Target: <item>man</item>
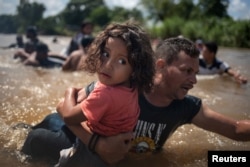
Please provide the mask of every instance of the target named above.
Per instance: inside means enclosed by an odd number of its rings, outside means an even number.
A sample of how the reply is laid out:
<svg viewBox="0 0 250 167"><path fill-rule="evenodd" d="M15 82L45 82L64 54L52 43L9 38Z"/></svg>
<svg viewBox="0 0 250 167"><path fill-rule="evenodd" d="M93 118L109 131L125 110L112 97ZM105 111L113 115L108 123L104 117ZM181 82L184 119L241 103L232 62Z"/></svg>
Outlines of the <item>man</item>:
<svg viewBox="0 0 250 167"><path fill-rule="evenodd" d="M94 24L92 22L88 21L84 21L81 23L80 30L80 31L75 34L72 38L69 45L66 50L65 55L65 56L69 56L72 52L79 49L79 46L81 46L81 41L83 37L87 36L92 37L92 33L94 29Z"/></svg>
<svg viewBox="0 0 250 167"><path fill-rule="evenodd" d="M81 45L79 49L72 52L66 59L62 66L62 70L65 71L78 71L82 69L82 66L86 58L87 54L87 49L92 42L93 42L94 38L91 36L83 36L81 40Z"/></svg>
<svg viewBox="0 0 250 167"><path fill-rule="evenodd" d="M205 42L201 51L201 56L199 60L199 66L200 64L199 70L199 74L220 74L220 75L224 73L228 74L228 75L233 77L235 80L237 82L241 84L246 84L247 82L247 78L241 75L237 72L232 69L227 63L220 60L216 58L216 55L218 48L217 44L213 42Z"/></svg>
<svg viewBox="0 0 250 167"><path fill-rule="evenodd" d="M23 63L25 65L30 66L50 68L56 67L60 67L63 66L59 63L53 61L49 59L49 58L48 54L49 50L47 45L43 43L38 43L40 44L37 44L35 52L30 55Z"/></svg>
<svg viewBox="0 0 250 167"><path fill-rule="evenodd" d="M187 95L188 91L193 88L193 85L197 82L196 78L199 68L199 52L191 41L184 38L171 38L163 41L156 47L156 62L155 66L156 70L153 92L141 94L139 98L139 102L141 110L138 122L134 132L135 136L131 133L126 133L111 137L96 137L96 134L92 135L88 129L77 124L66 124L69 128L85 145L89 145L90 150L98 155L109 164L113 164L124 158L125 154L130 150L137 152L155 152L160 151L165 142L178 127L188 123L192 123L199 127L225 136L232 139L242 141L250 141L250 120L242 120L238 121L224 116L207 107L199 98ZM92 83L87 87L85 95L85 90L81 90L78 94L78 101L85 98L88 93L92 90L94 85ZM29 142L26 142L25 146L29 147L29 143L35 144L35 139L41 139L36 131L31 132L37 136L32 141L32 133L28 136ZM65 111L63 101L57 108L63 118L66 118L67 111ZM59 142L58 138L52 139L54 134L50 134L50 139ZM38 146L42 149L43 141L39 140ZM28 153L36 149L29 148ZM83 121L85 119L78 117ZM43 128L41 131L46 132ZM50 141L48 145L52 145ZM73 136L68 134L66 136ZM143 146L140 144L144 142ZM150 142L150 144L144 144Z"/></svg>
<svg viewBox="0 0 250 167"><path fill-rule="evenodd" d="M0 48L4 49L15 48L23 48L24 46L23 38L21 34L18 34L16 37L16 42L9 45L10 46L0 47Z"/></svg>
<svg viewBox="0 0 250 167"><path fill-rule="evenodd" d="M29 26L26 30L26 37L28 40L29 41L25 42L24 46L25 47L18 50L17 51L14 55L14 59L19 58L22 62L29 58L34 52L36 52L38 45L47 45L41 41L38 37L37 32L37 30L35 26Z"/></svg>

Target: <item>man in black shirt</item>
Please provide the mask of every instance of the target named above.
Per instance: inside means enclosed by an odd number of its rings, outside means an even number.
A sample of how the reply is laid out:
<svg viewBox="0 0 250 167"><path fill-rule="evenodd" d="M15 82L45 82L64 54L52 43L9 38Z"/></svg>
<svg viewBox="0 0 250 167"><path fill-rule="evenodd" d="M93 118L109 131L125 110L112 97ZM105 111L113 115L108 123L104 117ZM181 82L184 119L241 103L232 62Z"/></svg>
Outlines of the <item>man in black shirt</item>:
<svg viewBox="0 0 250 167"><path fill-rule="evenodd" d="M90 151L94 152L96 156L100 156L105 162L112 164L117 162L122 159L129 150L137 152L153 152L161 150L162 146L175 130L180 126L188 123L192 123L199 127L222 135L235 140L246 141L250 140L250 120L235 120L222 115L207 107L199 98L187 95L189 90L193 88L193 85L197 82L196 78L199 68L199 52L191 41L184 38L171 38L163 41L157 46L155 54L156 56L156 71L153 91L149 93L144 93L139 96L139 102L141 110L138 122L133 136L133 132L125 133L110 137L96 137L96 134L92 134L87 128L76 124L66 124L70 131L57 131L60 135L53 135L50 130L51 128L47 126L47 131L51 134L44 140L42 136L46 134L46 130L39 128L30 132L28 139L23 148L26 154L41 154L45 152L49 153L52 152L59 156L59 150L57 153L54 147L49 150L46 145L52 145L56 142L58 148L65 149L67 145L71 145L64 139L72 139L73 135L68 132L72 131L85 145L89 145ZM93 88L94 82L85 88L78 92L78 102L85 98ZM63 118L66 118L69 113L65 109L62 101L57 108ZM76 118L85 120L81 113ZM34 149L28 145L32 142ZM50 115L45 119L49 120ZM29 149L24 148L29 147Z"/></svg>

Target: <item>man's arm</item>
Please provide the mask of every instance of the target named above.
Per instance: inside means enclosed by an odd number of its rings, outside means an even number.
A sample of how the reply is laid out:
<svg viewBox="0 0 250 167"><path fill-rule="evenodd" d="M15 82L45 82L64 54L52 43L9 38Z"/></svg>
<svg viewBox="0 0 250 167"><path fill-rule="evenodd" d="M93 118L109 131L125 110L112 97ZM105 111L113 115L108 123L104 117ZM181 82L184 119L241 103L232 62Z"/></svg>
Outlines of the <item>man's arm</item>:
<svg viewBox="0 0 250 167"><path fill-rule="evenodd" d="M77 103L77 97L78 89L74 88L70 88L66 90L65 94L65 98L58 104L56 109L64 121L68 126L73 125L79 125L81 122L86 121L86 118L81 109L80 103Z"/></svg>
<svg viewBox="0 0 250 167"><path fill-rule="evenodd" d="M63 65L62 68L63 71L75 71L77 68L79 62L81 58L81 51L80 53L78 49L77 51L73 51L70 55L71 56L68 56Z"/></svg>
<svg viewBox="0 0 250 167"><path fill-rule="evenodd" d="M193 118L192 123L199 127L209 131L214 132L234 140L243 141L250 141L250 120L240 120L238 121L223 115L214 111L208 107L203 104L200 110L197 115Z"/></svg>
<svg viewBox="0 0 250 167"><path fill-rule="evenodd" d="M124 158L124 157L128 152L131 146L131 142L130 142L133 137L133 133L131 132L127 132L129 133L123 133L115 136L107 137L99 137L99 139L95 147L95 152L100 156L102 160L109 164L114 164L118 162ZM75 125L71 126L68 126L71 131L87 146L90 140L90 139L93 134L89 129L87 126Z"/></svg>
<svg viewBox="0 0 250 167"><path fill-rule="evenodd" d="M234 71L234 70L230 68L227 70L227 74L233 77L234 77L235 81L238 83L242 84L246 84L247 82L247 78L243 76L238 72Z"/></svg>
<svg viewBox="0 0 250 167"><path fill-rule="evenodd" d="M40 64L36 59L36 53L32 53L27 59L23 61L23 64L27 66L32 66L36 67L40 65Z"/></svg>
<svg viewBox="0 0 250 167"><path fill-rule="evenodd" d="M19 58L23 61L28 59L31 55L31 54L25 52L24 49L19 49L14 55L14 59Z"/></svg>

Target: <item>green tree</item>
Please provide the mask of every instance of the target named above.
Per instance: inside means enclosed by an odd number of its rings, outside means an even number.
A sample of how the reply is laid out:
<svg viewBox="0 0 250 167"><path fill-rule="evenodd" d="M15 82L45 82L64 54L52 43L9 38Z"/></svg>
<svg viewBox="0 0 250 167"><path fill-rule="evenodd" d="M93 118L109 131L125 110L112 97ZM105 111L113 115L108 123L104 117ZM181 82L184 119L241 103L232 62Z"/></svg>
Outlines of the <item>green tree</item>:
<svg viewBox="0 0 250 167"><path fill-rule="evenodd" d="M143 6L147 11L148 15L148 19L153 20L156 22L158 21L162 21L171 16L173 16L174 6L174 0L141 0L141 3Z"/></svg>
<svg viewBox="0 0 250 167"><path fill-rule="evenodd" d="M176 16L181 17L184 19L192 19L197 16L198 11L197 8L193 2L193 0L178 0L180 1L172 0L141 0L141 3L148 12L149 19L151 19L157 22L159 21L163 21L171 17L175 17Z"/></svg>
<svg viewBox="0 0 250 167"><path fill-rule="evenodd" d="M143 18L142 13L138 10L134 8L130 10L128 10L122 7L116 7L110 11L110 16L113 22L114 21L119 22L123 22L129 20L136 21L142 23L143 23Z"/></svg>
<svg viewBox="0 0 250 167"><path fill-rule="evenodd" d="M31 3L27 0L21 0L19 5L17 7L17 16L23 29L24 29L29 25L35 25L42 19L43 15L43 14L45 10L46 9L44 5L36 2Z"/></svg>
<svg viewBox="0 0 250 167"><path fill-rule="evenodd" d="M180 0L178 4L177 2L174 6L173 4L174 8L173 15L175 15L183 18L184 19L193 19L194 17L194 15L192 15L193 11L197 10L196 9L196 6L194 5L193 0Z"/></svg>
<svg viewBox="0 0 250 167"><path fill-rule="evenodd" d="M199 8L201 13L203 17L212 17L225 18L229 18L229 16L227 12L227 9L229 5L229 0L199 0L198 4L198 8Z"/></svg>
<svg viewBox="0 0 250 167"><path fill-rule="evenodd" d="M39 22L37 25L39 27L40 31L41 34L54 35L67 35L71 33L67 32L67 29L64 28L64 23L62 19L59 18L61 17L55 16L52 16L45 18L40 21Z"/></svg>
<svg viewBox="0 0 250 167"><path fill-rule="evenodd" d="M64 21L67 25L80 27L79 26L83 20L90 20L90 16L92 11L101 6L105 4L104 3L103 0L70 0L66 7L60 15L60 16Z"/></svg>
<svg viewBox="0 0 250 167"><path fill-rule="evenodd" d="M110 10L105 6L103 5L101 6L100 6L91 11L90 16L89 15L90 20L92 20L95 25L102 27L104 26L111 21L111 17L109 15Z"/></svg>
<svg viewBox="0 0 250 167"><path fill-rule="evenodd" d="M15 33L19 30L17 28L19 24L18 19L16 16L12 15L0 15L0 32L3 33Z"/></svg>
<svg viewBox="0 0 250 167"><path fill-rule="evenodd" d="M155 20L156 22L159 21L163 21L168 18L176 16L181 17L187 20L195 19L199 19L212 17L225 18L230 18L230 17L227 12L227 9L229 5L229 0L198 0L198 4L194 4L194 0L177 0L179 1L173 0L141 0L141 3L147 11L148 13L149 19Z"/></svg>

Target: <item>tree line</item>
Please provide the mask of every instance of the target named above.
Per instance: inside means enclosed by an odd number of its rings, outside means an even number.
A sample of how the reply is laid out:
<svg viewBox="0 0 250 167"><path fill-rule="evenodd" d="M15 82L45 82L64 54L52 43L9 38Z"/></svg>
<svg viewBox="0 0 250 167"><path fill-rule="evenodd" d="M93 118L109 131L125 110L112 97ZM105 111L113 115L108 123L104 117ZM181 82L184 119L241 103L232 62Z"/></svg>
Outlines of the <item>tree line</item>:
<svg viewBox="0 0 250 167"><path fill-rule="evenodd" d="M80 28L79 26L83 20L92 21L95 25L95 31L97 32L111 22L121 22L129 20L133 20L137 22L147 29L152 38L164 39L165 38L181 35L194 40L199 38L205 40L214 41L223 46L250 48L250 20L235 20L228 15L227 11L230 1L228 0L198 0L194 2L193 0L160 0L140 0L136 8L128 9L121 7L116 7L110 8L105 4L103 0L70 0L61 12L54 16L43 18L43 15L46 9L44 5L36 2L31 2L28 0L20 0L20 2L16 9L16 15L0 15L0 33L24 33L27 26L32 25L37 26L40 34L53 35L71 35Z"/></svg>

